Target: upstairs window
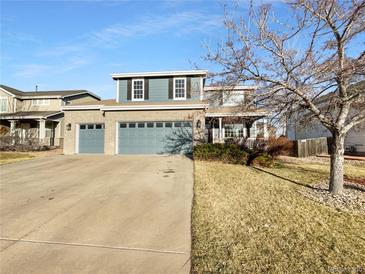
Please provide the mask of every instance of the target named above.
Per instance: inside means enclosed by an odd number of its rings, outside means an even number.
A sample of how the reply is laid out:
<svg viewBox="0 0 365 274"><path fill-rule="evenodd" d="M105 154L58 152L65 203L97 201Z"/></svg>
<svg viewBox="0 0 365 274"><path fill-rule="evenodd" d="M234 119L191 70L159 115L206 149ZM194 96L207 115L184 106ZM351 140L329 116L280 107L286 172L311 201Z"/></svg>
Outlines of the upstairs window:
<svg viewBox="0 0 365 274"><path fill-rule="evenodd" d="M182 100L186 99L186 78L175 78L174 81L174 99L177 100Z"/></svg>
<svg viewBox="0 0 365 274"><path fill-rule="evenodd" d="M8 99L7 97L4 97L0 98L0 112L8 112Z"/></svg>
<svg viewBox="0 0 365 274"><path fill-rule="evenodd" d="M135 101L140 101L144 100L144 80L142 79L136 79L132 81L132 100Z"/></svg>
<svg viewBox="0 0 365 274"><path fill-rule="evenodd" d="M35 106L45 106L50 104L50 100L48 99L33 99L32 101L32 105Z"/></svg>
<svg viewBox="0 0 365 274"><path fill-rule="evenodd" d="M235 106L240 105L244 103L244 98L245 96L243 91L226 91L222 94L223 96L223 105L226 106Z"/></svg>

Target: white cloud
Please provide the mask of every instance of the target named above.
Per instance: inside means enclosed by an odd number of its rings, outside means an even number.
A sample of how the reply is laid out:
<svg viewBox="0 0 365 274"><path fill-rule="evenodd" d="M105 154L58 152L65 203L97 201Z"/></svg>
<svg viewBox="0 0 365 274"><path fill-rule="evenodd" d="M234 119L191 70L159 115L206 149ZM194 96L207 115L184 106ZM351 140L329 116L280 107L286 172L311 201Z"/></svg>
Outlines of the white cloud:
<svg viewBox="0 0 365 274"><path fill-rule="evenodd" d="M37 52L37 56L50 56L54 57L58 56L75 55L84 54L94 48L107 48L119 46L124 39L132 39L136 37L149 36L158 34L171 32L171 35L181 36L182 35L187 36L196 33L208 33L222 26L222 20L221 16L204 14L196 12L181 12L165 16L157 15L147 16L143 16L143 20L127 24L113 24L97 31L84 34L75 41L41 50L42 51Z"/></svg>
<svg viewBox="0 0 365 274"><path fill-rule="evenodd" d="M149 36L166 33L177 36L188 36L197 33L207 33L212 32L222 26L222 19L219 15L206 14L199 12L186 11L184 12L174 13L167 16L157 15L145 15L141 17L139 21L126 24L113 24L97 31L87 33L78 37L73 41L51 47L46 48L36 52L36 57L46 57L48 63L50 59L53 60L52 64L29 64L21 66L16 74L17 76L26 77L34 77L47 73L57 74L76 69L91 63L93 59L95 49L101 49L113 47L117 47L123 43L126 39L130 40L137 37Z"/></svg>
<svg viewBox="0 0 365 274"><path fill-rule="evenodd" d="M109 26L99 31L90 34L88 40L97 45L110 45L110 43L114 44L120 42L120 39L137 37L138 36L147 36L169 32L173 35L181 35L181 33L187 35L198 32L205 33L222 26L222 21L220 17L215 15L208 15L196 12L181 12L165 16L156 15L154 16L144 16L143 21L127 24L117 24Z"/></svg>
<svg viewBox="0 0 365 274"><path fill-rule="evenodd" d="M32 78L36 77L43 76L50 73L54 74L58 74L63 73L77 69L83 66L91 63L91 59L82 58L76 57L72 57L58 64L51 64L53 65L47 64L48 65L42 64L27 64L18 66L15 75L19 77Z"/></svg>
<svg viewBox="0 0 365 274"><path fill-rule="evenodd" d="M52 66L39 64L25 64L27 65L22 65L15 74L16 76L23 77L35 77L39 75L45 74L48 70L52 68Z"/></svg>

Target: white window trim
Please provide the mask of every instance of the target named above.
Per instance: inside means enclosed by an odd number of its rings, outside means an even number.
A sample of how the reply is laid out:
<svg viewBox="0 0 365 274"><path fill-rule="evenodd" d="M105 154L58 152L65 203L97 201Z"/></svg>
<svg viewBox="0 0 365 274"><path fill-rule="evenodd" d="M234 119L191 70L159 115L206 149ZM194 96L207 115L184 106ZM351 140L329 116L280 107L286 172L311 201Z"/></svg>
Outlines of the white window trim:
<svg viewBox="0 0 365 274"><path fill-rule="evenodd" d="M0 97L0 99L1 101L5 99L6 101L6 110L4 111L3 112L0 108L0 112L2 113L6 113L9 112L9 98L5 96L4 96Z"/></svg>
<svg viewBox="0 0 365 274"><path fill-rule="evenodd" d="M173 100L186 100L187 92L187 82L186 77L174 77L173 80ZM184 97L182 97L176 98L175 95L176 95L175 86L176 80L184 80Z"/></svg>
<svg viewBox="0 0 365 274"><path fill-rule="evenodd" d="M132 79L132 89L131 100L134 101L144 101L144 92L145 94L144 85L144 79L142 78L140 79ZM136 82L137 81L142 81L142 98L139 98L135 99L134 96L134 82Z"/></svg>

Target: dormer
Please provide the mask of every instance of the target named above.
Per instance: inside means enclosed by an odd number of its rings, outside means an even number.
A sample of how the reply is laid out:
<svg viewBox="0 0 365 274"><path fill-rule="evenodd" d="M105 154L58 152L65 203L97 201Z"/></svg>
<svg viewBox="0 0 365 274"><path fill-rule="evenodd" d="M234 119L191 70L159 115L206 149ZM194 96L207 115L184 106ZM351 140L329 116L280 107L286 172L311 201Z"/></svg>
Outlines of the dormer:
<svg viewBox="0 0 365 274"><path fill-rule="evenodd" d="M171 101L202 100L203 98L203 84L207 74L207 70L190 70L188 71L176 71L154 72L128 73L122 73L112 74L112 78L116 81L116 89L117 91L116 102L138 102L142 101L161 102Z"/></svg>

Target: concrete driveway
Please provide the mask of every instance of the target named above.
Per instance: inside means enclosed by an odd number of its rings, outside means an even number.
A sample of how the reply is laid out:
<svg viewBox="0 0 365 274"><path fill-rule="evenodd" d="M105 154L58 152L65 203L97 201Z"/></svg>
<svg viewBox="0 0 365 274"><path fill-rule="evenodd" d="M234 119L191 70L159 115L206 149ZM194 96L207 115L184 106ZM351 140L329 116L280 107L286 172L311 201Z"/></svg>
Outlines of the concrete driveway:
<svg viewBox="0 0 365 274"><path fill-rule="evenodd" d="M190 229L191 207L193 191L193 161L183 156L60 156L49 158L37 159L9 165L1 166L0 212L1 232L0 249L0 273L188 273L190 269L190 250L191 238Z"/></svg>

